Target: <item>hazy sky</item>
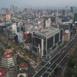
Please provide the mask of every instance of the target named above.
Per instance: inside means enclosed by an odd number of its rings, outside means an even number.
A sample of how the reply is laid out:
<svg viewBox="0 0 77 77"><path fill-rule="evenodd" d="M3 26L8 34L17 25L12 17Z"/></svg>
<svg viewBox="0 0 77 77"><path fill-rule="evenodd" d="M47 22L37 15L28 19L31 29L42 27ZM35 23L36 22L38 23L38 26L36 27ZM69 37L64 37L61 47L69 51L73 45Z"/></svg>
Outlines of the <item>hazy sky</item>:
<svg viewBox="0 0 77 77"><path fill-rule="evenodd" d="M15 5L19 6L20 7L59 7L72 6L76 6L77 4L77 0L0 0L0 8L5 7L9 7L9 6L14 4Z"/></svg>

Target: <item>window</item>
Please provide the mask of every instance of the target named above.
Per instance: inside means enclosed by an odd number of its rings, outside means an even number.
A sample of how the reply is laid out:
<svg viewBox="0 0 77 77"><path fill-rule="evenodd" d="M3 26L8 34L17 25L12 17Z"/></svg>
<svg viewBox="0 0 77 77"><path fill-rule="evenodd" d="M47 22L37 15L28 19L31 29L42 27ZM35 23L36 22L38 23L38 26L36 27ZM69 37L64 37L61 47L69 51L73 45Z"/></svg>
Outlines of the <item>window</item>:
<svg viewBox="0 0 77 77"><path fill-rule="evenodd" d="M53 45L53 37L52 37L48 39L47 42L47 49L51 48Z"/></svg>
<svg viewBox="0 0 77 77"><path fill-rule="evenodd" d="M59 39L59 33L55 35L55 43L58 43Z"/></svg>
<svg viewBox="0 0 77 77"><path fill-rule="evenodd" d="M38 53L38 48L34 46L33 47L33 53L36 54Z"/></svg>
<svg viewBox="0 0 77 77"><path fill-rule="evenodd" d="M60 39L62 42L63 31L61 29L60 34Z"/></svg>
<svg viewBox="0 0 77 77"><path fill-rule="evenodd" d="M41 47L41 39L34 37L33 40L33 45L37 47L38 47L39 43Z"/></svg>

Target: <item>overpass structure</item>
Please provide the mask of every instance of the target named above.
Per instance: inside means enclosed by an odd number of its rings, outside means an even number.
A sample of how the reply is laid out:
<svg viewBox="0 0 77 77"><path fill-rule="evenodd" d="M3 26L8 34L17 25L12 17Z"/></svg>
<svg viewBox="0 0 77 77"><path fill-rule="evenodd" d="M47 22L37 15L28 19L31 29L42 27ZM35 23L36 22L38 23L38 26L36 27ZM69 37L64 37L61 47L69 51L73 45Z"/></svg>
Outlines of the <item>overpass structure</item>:
<svg viewBox="0 0 77 77"><path fill-rule="evenodd" d="M69 48L70 50L73 46L74 45L76 44L77 36L76 34L70 41L69 43L68 43L59 51L52 57L46 62L44 63L42 63L42 68L37 71L33 76L34 77L51 77L52 74L57 67L61 64L62 64L62 63L68 55L69 53Z"/></svg>

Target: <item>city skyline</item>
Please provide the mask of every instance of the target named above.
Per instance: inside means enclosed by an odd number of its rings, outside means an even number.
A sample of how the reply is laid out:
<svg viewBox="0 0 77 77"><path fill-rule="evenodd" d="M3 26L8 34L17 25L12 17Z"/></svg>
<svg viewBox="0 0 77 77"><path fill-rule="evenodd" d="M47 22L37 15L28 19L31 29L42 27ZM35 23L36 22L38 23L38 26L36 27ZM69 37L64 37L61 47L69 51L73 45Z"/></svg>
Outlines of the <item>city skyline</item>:
<svg viewBox="0 0 77 77"><path fill-rule="evenodd" d="M15 0L0 0L0 8L6 8L11 6L12 5L19 6L17 7L24 8L26 7L33 8L31 7L35 8L39 7L37 8L49 8L58 7L62 7L60 8L64 7L68 6L68 7L72 6L76 6L77 1L75 0L53 0L55 1L49 0L21 0L23 1Z"/></svg>

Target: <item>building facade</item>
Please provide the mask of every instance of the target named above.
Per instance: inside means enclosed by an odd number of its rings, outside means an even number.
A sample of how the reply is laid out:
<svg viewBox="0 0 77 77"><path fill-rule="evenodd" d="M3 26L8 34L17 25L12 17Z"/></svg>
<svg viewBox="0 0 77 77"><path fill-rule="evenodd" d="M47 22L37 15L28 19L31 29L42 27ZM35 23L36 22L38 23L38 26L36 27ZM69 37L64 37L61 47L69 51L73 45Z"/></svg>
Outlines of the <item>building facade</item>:
<svg viewBox="0 0 77 77"><path fill-rule="evenodd" d="M44 55L45 57L49 54L54 52L52 51L61 44L63 43L63 35L62 37L63 33L63 30L57 29L59 28L55 28L51 27L53 28L48 28L40 32L34 32L33 35L33 40L32 42L33 46L32 44L33 48L32 46L33 50L32 53L36 55L41 57L41 59Z"/></svg>

